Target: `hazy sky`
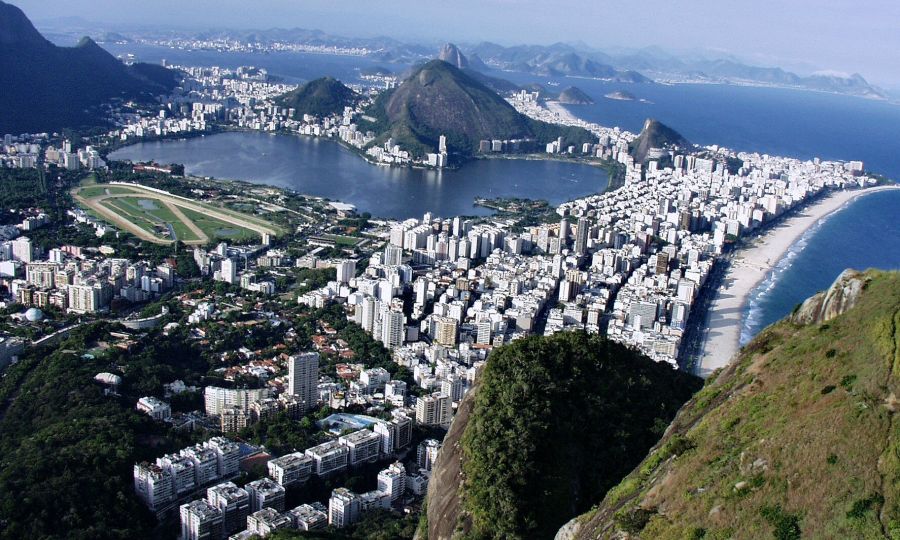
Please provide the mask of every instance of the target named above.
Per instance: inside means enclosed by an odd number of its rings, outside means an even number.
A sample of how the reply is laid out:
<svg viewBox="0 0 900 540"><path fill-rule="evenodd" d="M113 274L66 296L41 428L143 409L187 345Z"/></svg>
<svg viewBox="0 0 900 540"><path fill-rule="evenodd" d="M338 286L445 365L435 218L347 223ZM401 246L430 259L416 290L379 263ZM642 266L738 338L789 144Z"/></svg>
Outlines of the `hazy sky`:
<svg viewBox="0 0 900 540"><path fill-rule="evenodd" d="M581 41L597 48L658 46L681 50L699 48L727 51L762 65L861 73L873 82L900 88L900 2L893 0L598 0L590 1L554 0L207 0L11 0L35 21L72 16L113 24L148 24L198 28L252 28L289 27L317 28L333 33L360 37L384 35L415 40L495 41L505 44L567 42Z"/></svg>

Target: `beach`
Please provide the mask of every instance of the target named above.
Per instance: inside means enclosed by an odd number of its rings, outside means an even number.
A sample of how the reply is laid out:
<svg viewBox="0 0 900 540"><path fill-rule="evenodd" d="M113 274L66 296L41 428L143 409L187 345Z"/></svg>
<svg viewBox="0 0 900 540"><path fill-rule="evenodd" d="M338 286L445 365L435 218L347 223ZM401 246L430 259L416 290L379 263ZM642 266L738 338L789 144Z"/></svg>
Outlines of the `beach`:
<svg viewBox="0 0 900 540"><path fill-rule="evenodd" d="M837 191L785 220L753 241L750 245L736 252L707 313L701 357L697 367L697 373L705 378L717 369L727 366L740 348L740 337L745 308L752 292L765 279L791 247L808 230L824 218L841 209L856 198L881 191L900 189L898 186L881 186L858 190Z"/></svg>

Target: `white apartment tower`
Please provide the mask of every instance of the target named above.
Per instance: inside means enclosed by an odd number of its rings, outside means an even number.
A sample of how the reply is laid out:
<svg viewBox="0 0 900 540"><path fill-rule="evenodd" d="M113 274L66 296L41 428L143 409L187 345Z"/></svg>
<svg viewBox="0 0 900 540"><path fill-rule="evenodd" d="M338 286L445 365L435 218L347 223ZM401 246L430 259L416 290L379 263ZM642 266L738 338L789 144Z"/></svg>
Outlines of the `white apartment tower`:
<svg viewBox="0 0 900 540"><path fill-rule="evenodd" d="M288 393L297 397L302 403L306 411L310 410L316 405L317 399L317 388L319 369L319 354L314 352L307 352L299 355L291 356L288 361L289 367L289 384Z"/></svg>

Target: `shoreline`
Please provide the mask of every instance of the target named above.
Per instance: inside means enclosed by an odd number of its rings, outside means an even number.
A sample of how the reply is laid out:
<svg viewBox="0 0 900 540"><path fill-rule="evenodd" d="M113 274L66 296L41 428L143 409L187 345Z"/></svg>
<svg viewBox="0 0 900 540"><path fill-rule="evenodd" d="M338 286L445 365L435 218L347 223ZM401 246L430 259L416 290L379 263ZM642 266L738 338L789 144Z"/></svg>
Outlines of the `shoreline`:
<svg viewBox="0 0 900 540"><path fill-rule="evenodd" d="M695 372L702 377L707 377L718 369L728 366L741 347L740 341L745 309L752 293L762 281L766 279L792 247L809 230L817 225L820 221L841 210L860 197L889 190L900 190L900 186L878 186L862 189L836 191L784 221L733 254L720 287L716 292L705 317L705 328L700 356Z"/></svg>

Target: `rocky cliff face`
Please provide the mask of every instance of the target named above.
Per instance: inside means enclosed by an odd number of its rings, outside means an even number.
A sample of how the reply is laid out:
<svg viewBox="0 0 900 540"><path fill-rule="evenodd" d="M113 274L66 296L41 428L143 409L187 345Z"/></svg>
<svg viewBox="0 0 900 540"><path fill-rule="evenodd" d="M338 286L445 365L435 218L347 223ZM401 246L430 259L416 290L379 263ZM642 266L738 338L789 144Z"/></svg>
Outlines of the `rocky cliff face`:
<svg viewBox="0 0 900 540"><path fill-rule="evenodd" d="M438 59L446 62L461 70L465 70L469 67L469 63L467 59L459 49L457 46L451 43L447 43L441 48Z"/></svg>
<svg viewBox="0 0 900 540"><path fill-rule="evenodd" d="M809 299L793 316L767 328L746 346L731 364L680 410L666 434L641 463L592 510L570 522L557 533L557 540L720 538L724 539L895 538L900 534L900 427L896 420L900 399L900 272L845 271L828 290Z"/></svg>
<svg viewBox="0 0 900 540"><path fill-rule="evenodd" d="M795 324L819 324L829 321L851 309L857 302L869 279L864 273L848 269L842 273L827 291L821 292L806 300L796 312L792 314L791 319Z"/></svg>
<svg viewBox="0 0 900 540"><path fill-rule="evenodd" d="M471 522L464 517L459 490L462 483L462 467L461 463L462 453L461 441L463 433L470 420L474 404L477 385L461 401L457 413L445 438L444 444L433 468L427 496L427 504L428 540L451 540L455 534L466 534L471 528Z"/></svg>

